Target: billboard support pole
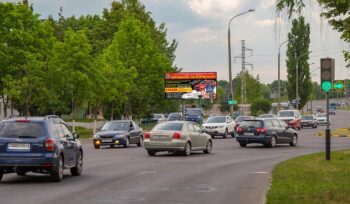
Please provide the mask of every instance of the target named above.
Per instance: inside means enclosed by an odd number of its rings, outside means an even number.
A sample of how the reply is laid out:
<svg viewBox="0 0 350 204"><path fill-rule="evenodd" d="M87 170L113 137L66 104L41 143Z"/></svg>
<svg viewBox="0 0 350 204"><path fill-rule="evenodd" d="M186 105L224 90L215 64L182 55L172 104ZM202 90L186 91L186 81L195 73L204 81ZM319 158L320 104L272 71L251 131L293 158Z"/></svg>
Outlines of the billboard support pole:
<svg viewBox="0 0 350 204"><path fill-rule="evenodd" d="M182 119L184 122L185 118L185 100L184 99L180 99L182 100Z"/></svg>

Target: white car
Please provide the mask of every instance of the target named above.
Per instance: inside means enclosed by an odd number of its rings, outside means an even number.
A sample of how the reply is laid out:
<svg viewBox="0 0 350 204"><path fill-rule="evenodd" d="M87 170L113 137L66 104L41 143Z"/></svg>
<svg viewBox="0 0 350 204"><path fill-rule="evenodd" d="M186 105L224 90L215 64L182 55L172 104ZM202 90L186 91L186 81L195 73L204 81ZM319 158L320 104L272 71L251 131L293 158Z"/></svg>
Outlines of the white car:
<svg viewBox="0 0 350 204"><path fill-rule="evenodd" d="M229 116L212 116L214 117L209 117L203 125L202 125L205 129L208 134L213 138L216 136L222 136L226 139L228 135L231 135L233 138L235 135L235 121Z"/></svg>
<svg viewBox="0 0 350 204"><path fill-rule="evenodd" d="M316 115L317 124L320 125L326 125L327 124L327 120L326 115L327 117L326 113L321 113Z"/></svg>
<svg viewBox="0 0 350 204"><path fill-rule="evenodd" d="M157 121L158 123L163 122L167 119L165 118L164 114L153 114L153 120Z"/></svg>

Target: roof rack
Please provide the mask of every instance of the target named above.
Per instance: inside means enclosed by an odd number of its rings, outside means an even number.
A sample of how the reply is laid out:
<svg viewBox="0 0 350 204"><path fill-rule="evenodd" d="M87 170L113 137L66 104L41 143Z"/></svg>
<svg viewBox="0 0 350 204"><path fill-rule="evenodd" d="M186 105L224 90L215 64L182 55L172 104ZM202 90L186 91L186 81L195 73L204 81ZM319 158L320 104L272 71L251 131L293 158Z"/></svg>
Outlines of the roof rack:
<svg viewBox="0 0 350 204"><path fill-rule="evenodd" d="M47 115L43 118L48 119L56 118L59 119L60 117L56 115Z"/></svg>

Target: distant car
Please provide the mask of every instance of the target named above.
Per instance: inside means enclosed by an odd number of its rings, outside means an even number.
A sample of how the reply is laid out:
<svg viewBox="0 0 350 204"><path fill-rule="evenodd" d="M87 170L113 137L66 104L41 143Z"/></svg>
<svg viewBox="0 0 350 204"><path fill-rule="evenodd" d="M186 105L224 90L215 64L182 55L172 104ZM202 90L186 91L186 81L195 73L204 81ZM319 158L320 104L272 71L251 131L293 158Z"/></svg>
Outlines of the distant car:
<svg viewBox="0 0 350 204"><path fill-rule="evenodd" d="M316 112L319 113L324 113L325 111L323 107L319 106L317 107L316 108Z"/></svg>
<svg viewBox="0 0 350 204"><path fill-rule="evenodd" d="M170 121L177 121L182 120L182 113L170 113L168 116L167 120Z"/></svg>
<svg viewBox="0 0 350 204"><path fill-rule="evenodd" d="M317 124L320 125L326 125L327 123L327 114L325 113L321 113L316 115Z"/></svg>
<svg viewBox="0 0 350 204"><path fill-rule="evenodd" d="M164 122L166 119L164 114L153 114L153 120L159 122L157 123Z"/></svg>
<svg viewBox="0 0 350 204"><path fill-rule="evenodd" d="M211 153L213 144L212 139L200 126L195 123L187 121L169 121L157 124L150 132L145 133L145 141L144 139L145 148L150 156L155 156L157 152L166 151L176 153L181 153L186 156L190 155L192 151L202 151L207 154Z"/></svg>
<svg viewBox="0 0 350 204"><path fill-rule="evenodd" d="M93 140L93 144L96 150L97 149L98 149L102 146L108 146L113 147L116 145L123 145L124 148L128 148L130 144L137 144L137 146L143 146L143 130L137 124L130 120L116 120L114 121L110 121L104 124L104 125L101 130L94 135Z"/></svg>
<svg viewBox="0 0 350 204"><path fill-rule="evenodd" d="M27 172L31 172L49 174L54 181L59 182L63 179L63 175L64 169L70 169L72 176L81 176L83 165L83 149L79 139L79 134L71 132L67 124L56 116L51 115L43 117L22 117L7 119L3 120L0 124L0 181L4 174L15 173L23 177Z"/></svg>
<svg viewBox="0 0 350 204"><path fill-rule="evenodd" d="M185 111L185 119L186 121L190 121L200 124L204 123L203 122L203 114L201 109L199 108L187 108Z"/></svg>
<svg viewBox="0 0 350 204"><path fill-rule="evenodd" d="M298 137L297 131L291 128L282 121L277 119L259 119L257 120L247 120L243 121L237 129L236 139L239 143L241 147L245 147L247 144L254 143L258 143L262 144L266 146L274 147L278 144L284 144L282 143L290 144L290 146L296 146Z"/></svg>
<svg viewBox="0 0 350 204"><path fill-rule="evenodd" d="M245 120L252 120L255 118L252 116L238 116L235 120L235 132L238 126L239 128L240 123Z"/></svg>
<svg viewBox="0 0 350 204"><path fill-rule="evenodd" d="M202 124L203 127L209 135L213 138L216 136L223 136L223 138L227 138L230 134L233 138L235 134L235 123L233 119L229 116L212 116L214 117L209 117L203 125Z"/></svg>
<svg viewBox="0 0 350 204"><path fill-rule="evenodd" d="M308 127L317 128L317 121L315 116L313 115L303 115L301 118L301 128Z"/></svg>
<svg viewBox="0 0 350 204"><path fill-rule="evenodd" d="M300 130L301 128L301 115L299 111L297 110L282 110L278 112L278 119L279 119L283 121L290 127L294 129L296 129Z"/></svg>
<svg viewBox="0 0 350 204"><path fill-rule="evenodd" d="M263 115L259 115L258 118L276 118L278 117L274 114L261 114Z"/></svg>
<svg viewBox="0 0 350 204"><path fill-rule="evenodd" d="M330 108L329 110L329 114L332 115L336 115L336 109Z"/></svg>

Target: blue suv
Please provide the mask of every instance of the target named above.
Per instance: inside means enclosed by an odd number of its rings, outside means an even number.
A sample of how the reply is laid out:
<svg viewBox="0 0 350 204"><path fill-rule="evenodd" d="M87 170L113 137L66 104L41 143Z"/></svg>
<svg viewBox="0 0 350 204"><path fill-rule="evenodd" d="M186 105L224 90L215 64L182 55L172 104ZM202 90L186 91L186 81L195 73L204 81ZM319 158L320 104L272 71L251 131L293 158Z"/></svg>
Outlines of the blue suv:
<svg viewBox="0 0 350 204"><path fill-rule="evenodd" d="M80 176L83 168L83 152L81 143L78 139L79 135L70 131L67 124L57 116L49 116L41 117L16 117L3 120L0 124L0 181L4 174L13 173L23 176L28 172L33 172L37 173L50 174L52 179L57 182L62 181L64 169L69 169L73 176Z"/></svg>

